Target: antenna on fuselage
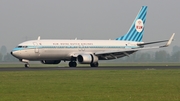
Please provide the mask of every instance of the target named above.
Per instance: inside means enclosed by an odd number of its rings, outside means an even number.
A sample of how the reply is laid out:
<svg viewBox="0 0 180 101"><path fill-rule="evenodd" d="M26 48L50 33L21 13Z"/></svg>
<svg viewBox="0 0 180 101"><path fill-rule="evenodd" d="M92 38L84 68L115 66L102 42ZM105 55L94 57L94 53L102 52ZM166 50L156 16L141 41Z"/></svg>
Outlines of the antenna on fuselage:
<svg viewBox="0 0 180 101"><path fill-rule="evenodd" d="M40 40L40 36L39 35L37 40Z"/></svg>

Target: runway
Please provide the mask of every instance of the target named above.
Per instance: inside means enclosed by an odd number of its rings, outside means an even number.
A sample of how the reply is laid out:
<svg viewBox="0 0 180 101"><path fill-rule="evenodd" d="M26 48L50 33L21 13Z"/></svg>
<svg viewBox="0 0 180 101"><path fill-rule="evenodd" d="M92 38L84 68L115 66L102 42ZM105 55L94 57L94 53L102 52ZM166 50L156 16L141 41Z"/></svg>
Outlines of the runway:
<svg viewBox="0 0 180 101"><path fill-rule="evenodd" d="M45 71L50 70L155 70L170 69L180 69L180 66L110 66L112 67L108 66L107 67L105 66L103 67L32 67L28 68L18 67L0 67L0 72L3 71L40 71L47 70Z"/></svg>

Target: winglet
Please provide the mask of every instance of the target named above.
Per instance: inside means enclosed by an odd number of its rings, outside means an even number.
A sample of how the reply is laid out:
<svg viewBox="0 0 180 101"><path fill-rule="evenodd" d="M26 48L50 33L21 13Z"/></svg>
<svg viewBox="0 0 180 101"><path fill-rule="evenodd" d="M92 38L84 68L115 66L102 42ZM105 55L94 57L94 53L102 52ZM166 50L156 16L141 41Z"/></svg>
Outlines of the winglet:
<svg viewBox="0 0 180 101"><path fill-rule="evenodd" d="M164 47L168 47L171 43L173 40L175 33L173 33L169 40L166 44L167 45L162 46Z"/></svg>

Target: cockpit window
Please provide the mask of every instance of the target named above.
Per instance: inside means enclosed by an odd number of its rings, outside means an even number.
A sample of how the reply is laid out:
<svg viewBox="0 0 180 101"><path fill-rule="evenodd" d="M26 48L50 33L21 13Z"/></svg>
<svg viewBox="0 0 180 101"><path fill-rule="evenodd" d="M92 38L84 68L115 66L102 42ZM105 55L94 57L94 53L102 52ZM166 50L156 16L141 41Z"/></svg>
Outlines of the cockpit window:
<svg viewBox="0 0 180 101"><path fill-rule="evenodd" d="M17 48L22 48L22 46L17 46Z"/></svg>
<svg viewBox="0 0 180 101"><path fill-rule="evenodd" d="M27 48L27 46L17 46L17 48Z"/></svg>

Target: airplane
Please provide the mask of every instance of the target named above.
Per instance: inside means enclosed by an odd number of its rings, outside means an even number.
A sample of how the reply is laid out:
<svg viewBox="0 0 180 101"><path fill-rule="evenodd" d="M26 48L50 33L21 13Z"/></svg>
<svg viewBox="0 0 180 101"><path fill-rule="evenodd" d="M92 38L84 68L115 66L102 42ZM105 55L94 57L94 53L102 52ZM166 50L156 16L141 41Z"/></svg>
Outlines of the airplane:
<svg viewBox="0 0 180 101"><path fill-rule="evenodd" d="M11 51L11 53L14 57L18 58L21 62L25 63L25 67L28 68L30 67L29 61L41 61L41 63L46 64L58 64L62 61L69 61L69 67L75 67L77 66L77 62L81 64L90 64L91 67L98 67L99 63L97 62L100 60L108 60L121 58L129 55L141 50L153 49L167 47L170 45L173 40L175 33L173 33L169 40L156 41L150 42L142 42L144 31L145 24L147 11L148 6L142 6L142 7L137 15L130 28L128 32L124 35L113 40L80 40L76 38L77 39L71 40L63 39L59 40L55 39L44 39L40 40L40 35L37 40L32 40L21 43ZM144 46L151 44L160 43L162 42L166 42L166 44L158 46L150 46L146 47Z"/></svg>

